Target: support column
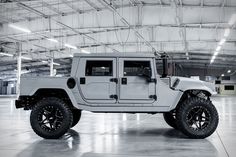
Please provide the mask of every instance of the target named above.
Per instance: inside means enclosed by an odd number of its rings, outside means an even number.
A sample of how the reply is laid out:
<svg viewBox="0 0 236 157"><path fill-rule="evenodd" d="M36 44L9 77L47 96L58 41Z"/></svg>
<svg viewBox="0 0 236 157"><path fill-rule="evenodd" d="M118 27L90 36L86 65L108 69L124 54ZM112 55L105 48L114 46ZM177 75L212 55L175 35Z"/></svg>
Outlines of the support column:
<svg viewBox="0 0 236 157"><path fill-rule="evenodd" d="M51 58L50 61L50 75L51 77L54 76L53 62L53 58Z"/></svg>
<svg viewBox="0 0 236 157"><path fill-rule="evenodd" d="M19 97L20 93L20 84L21 70L21 63L22 65L21 57L22 53L21 48L21 43L17 42L16 44L17 50L17 75L16 73L17 77L16 89L17 99Z"/></svg>

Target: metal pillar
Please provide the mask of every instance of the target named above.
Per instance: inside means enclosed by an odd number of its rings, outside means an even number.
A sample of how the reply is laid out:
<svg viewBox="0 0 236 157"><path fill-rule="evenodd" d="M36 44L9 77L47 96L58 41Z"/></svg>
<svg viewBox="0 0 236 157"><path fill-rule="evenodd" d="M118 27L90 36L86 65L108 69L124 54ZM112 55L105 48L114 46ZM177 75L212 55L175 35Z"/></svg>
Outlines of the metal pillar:
<svg viewBox="0 0 236 157"><path fill-rule="evenodd" d="M21 70L21 63L22 65L21 57L22 53L21 48L21 43L17 42L16 44L17 50L17 75L16 73L17 77L16 89L17 99L19 97L20 93L20 84Z"/></svg>
<svg viewBox="0 0 236 157"><path fill-rule="evenodd" d="M51 58L50 61L50 75L51 77L54 76L53 62L53 58Z"/></svg>
<svg viewBox="0 0 236 157"><path fill-rule="evenodd" d="M161 57L162 58L163 70L162 77L167 77L168 73L168 63L167 59L168 57L166 53L163 53Z"/></svg>

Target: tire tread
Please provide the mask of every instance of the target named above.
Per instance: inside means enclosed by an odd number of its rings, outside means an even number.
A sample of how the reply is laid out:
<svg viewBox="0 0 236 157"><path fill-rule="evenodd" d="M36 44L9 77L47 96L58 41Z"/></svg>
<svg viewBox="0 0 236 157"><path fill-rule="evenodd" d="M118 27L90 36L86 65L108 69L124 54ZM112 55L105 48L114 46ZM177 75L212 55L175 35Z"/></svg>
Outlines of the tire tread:
<svg viewBox="0 0 236 157"><path fill-rule="evenodd" d="M176 113L176 121L178 129L184 133L186 135L191 138L196 139L200 139L205 138L211 135L216 129L218 125L219 117L217 111L215 107L210 100L208 100L201 98L197 97L193 97L186 100L181 104L178 107ZM205 130L205 134L204 135L200 135L196 134L193 130L192 132L185 128L184 124L183 123L183 119L182 115L186 110L187 107L189 107L189 105L193 105L196 104L203 104L208 106L211 111L211 113L213 113L212 117L215 118L215 121L212 122L216 124L213 124L211 130Z"/></svg>
<svg viewBox="0 0 236 157"><path fill-rule="evenodd" d="M57 139L64 135L70 128L72 124L73 120L73 115L71 110L67 104L62 100L56 97L49 97L39 100L36 104L32 109L31 115L30 116L30 120L31 126L33 130L37 135L46 139ZM33 123L35 123L34 121L37 116L34 112L35 111L39 110L42 106L48 103L49 102L53 104L60 104L65 110L65 114L66 112L68 117L67 122L67 126L61 126L63 127L61 131L59 133L52 135L46 134L42 132L43 131L36 129L38 128L34 126L37 125Z"/></svg>

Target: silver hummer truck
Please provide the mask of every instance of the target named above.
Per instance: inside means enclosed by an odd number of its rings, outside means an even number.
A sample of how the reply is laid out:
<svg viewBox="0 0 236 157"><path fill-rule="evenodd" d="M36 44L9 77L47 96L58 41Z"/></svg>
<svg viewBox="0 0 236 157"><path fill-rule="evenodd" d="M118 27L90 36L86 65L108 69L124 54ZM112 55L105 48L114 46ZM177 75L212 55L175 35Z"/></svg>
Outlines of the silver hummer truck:
<svg viewBox="0 0 236 157"><path fill-rule="evenodd" d="M16 100L16 108L23 108L26 110L31 110L30 121L32 128L36 134L47 139L54 139L59 138L65 134L68 130L76 125L79 121L83 110L99 113L148 113L150 114L163 113L164 119L168 125L180 131L187 136L191 138L205 138L209 136L216 130L218 123L218 114L216 109L210 99L211 95L216 94L214 84L202 81L181 77L168 77L166 74L166 65L167 61L166 56L162 57L163 63L163 72L162 76L157 73L156 62L157 57L153 54L129 53L105 53L83 54L79 53L74 55L72 62L71 77L39 77L31 78L21 77L20 95L18 100Z"/></svg>

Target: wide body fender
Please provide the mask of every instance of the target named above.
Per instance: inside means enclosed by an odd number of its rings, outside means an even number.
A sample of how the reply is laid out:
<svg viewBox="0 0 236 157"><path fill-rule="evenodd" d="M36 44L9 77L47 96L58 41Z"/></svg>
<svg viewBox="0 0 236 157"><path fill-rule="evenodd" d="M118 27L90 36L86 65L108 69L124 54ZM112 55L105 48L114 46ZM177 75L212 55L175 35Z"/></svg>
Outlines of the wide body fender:
<svg viewBox="0 0 236 157"><path fill-rule="evenodd" d="M20 96L33 96L38 90L42 89L48 89L49 92L51 88L52 89L57 89L64 90L68 96L73 106L77 107L77 102L71 89L68 88L67 83L69 77L40 77L36 78L29 77L31 78L26 77L22 77L21 79L20 90ZM48 90L44 90L46 91Z"/></svg>
<svg viewBox="0 0 236 157"><path fill-rule="evenodd" d="M180 90L184 92L190 90L199 90L208 92L211 95L209 96L217 94L216 90L215 89L215 85L213 83L197 80L189 78L181 77L173 77L171 78L172 86L174 86L175 82L178 81L177 85L173 88L175 88L175 90Z"/></svg>

